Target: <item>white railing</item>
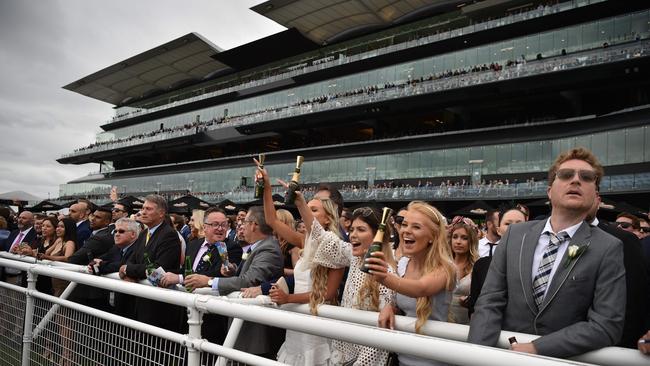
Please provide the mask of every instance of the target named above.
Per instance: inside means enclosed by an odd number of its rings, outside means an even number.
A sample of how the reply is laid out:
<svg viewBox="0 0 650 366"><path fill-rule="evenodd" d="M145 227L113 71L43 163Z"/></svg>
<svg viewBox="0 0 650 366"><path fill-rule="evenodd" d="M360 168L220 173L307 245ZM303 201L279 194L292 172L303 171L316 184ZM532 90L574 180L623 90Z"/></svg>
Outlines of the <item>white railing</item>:
<svg viewBox="0 0 650 366"><path fill-rule="evenodd" d="M262 365L279 365L277 362L235 350L231 348L238 335L239 325L244 320L379 348L460 365L547 365L593 363L605 365L647 365L650 359L634 350L609 347L577 357L571 361L518 353L504 349L480 346L466 343L467 326L429 321L424 329L425 335L412 334L413 319L397 317L397 331L376 328L377 313L327 306L321 306L318 317L299 313L308 313L305 306L285 306L279 309L273 307L254 305L254 303L268 304L263 297L253 301L163 289L82 273L87 271L85 267L58 263L33 263L34 259L0 252L0 265L28 271L28 289L0 282L0 290L5 292L4 296L17 298L16 294L25 296L24 307L24 326L22 336L22 365L39 364L40 355L31 350L47 350L47 340L54 344L53 338L38 337L48 326L41 316L34 315L35 300L46 302L64 307L66 311L55 314L58 327L80 336L65 338L59 346L65 351L82 349L73 356L87 362L86 353L95 352L94 348L84 348L84 327L101 322L96 328L108 330L97 337L110 340L101 344L107 349L99 353L104 357L111 357L117 352L122 352L121 343L138 344L125 355L140 362L155 360L172 364L198 365L203 352L249 364ZM163 302L187 308L189 333L185 335L158 328L35 291L36 275L43 275ZM223 345L212 344L201 338L201 313L213 313L235 318ZM504 332L498 345L506 348L509 334ZM11 320L0 307L0 322L6 323ZM536 336L517 334L519 341L528 341ZM92 322L78 320L84 316L92 317ZM7 328L17 324L0 324L0 328ZM146 341L139 342L141 335Z"/></svg>

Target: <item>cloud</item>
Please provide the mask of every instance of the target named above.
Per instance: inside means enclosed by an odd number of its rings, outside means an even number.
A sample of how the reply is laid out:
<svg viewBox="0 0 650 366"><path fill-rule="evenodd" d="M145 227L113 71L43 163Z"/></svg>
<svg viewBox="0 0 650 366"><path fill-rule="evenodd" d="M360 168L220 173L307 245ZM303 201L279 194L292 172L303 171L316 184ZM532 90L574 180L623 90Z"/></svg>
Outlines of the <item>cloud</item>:
<svg viewBox="0 0 650 366"><path fill-rule="evenodd" d="M173 0L105 1L70 0L44 1L25 0L21 1L0 1L0 40L3 50L0 54L0 84L0 129L3 142L0 146L0 193L15 190L23 190L41 197L58 196L58 185L98 170L97 164L79 166L58 164L55 160L64 154L94 142L101 125L110 119L113 113L111 105L64 90L62 86L108 66L191 32L197 32L223 49L228 49L283 30L281 26L251 11L250 7L262 2L258 0L216 1L211 0L193 1L190 5Z"/></svg>

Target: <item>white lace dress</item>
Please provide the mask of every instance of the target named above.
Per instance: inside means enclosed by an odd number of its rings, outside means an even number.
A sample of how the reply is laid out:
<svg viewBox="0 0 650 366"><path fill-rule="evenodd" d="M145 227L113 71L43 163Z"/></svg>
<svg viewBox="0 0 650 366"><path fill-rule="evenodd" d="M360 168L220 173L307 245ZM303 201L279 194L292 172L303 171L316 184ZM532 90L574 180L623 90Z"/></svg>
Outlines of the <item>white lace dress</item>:
<svg viewBox="0 0 650 366"><path fill-rule="evenodd" d="M351 244L339 239L336 235L326 232L322 236L320 244L316 251L313 262L331 268L339 268L349 266L349 271L343 295L342 302L343 307L366 310L370 308L370 300L366 298L360 299L358 295L368 275L360 270L364 258L353 257ZM353 365L384 365L388 357L388 351L375 348L353 344L337 340L332 340L332 364L350 364L353 360ZM388 304L394 304L394 292L383 285L379 285L379 309ZM392 268L388 268L390 272L394 272Z"/></svg>
<svg viewBox="0 0 650 366"><path fill-rule="evenodd" d="M458 281L455 289L453 293L452 301L450 307L450 321L458 324L462 324L469 325L468 308L461 305L463 297L468 297L470 292L471 278L471 272Z"/></svg>
<svg viewBox="0 0 650 366"><path fill-rule="evenodd" d="M331 365L331 340L323 337L287 330L285 340L278 352L278 361L294 366ZM313 246L317 244L312 235L306 237L304 254L296 263L294 270L294 293L303 293L311 291L312 283L311 274L311 259L313 252Z"/></svg>

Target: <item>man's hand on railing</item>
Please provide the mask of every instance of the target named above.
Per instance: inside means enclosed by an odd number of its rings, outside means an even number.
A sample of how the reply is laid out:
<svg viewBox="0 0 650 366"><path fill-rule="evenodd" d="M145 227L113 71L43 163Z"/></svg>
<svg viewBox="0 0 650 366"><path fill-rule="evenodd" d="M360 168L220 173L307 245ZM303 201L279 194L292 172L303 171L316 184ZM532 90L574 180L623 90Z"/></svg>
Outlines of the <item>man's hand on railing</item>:
<svg viewBox="0 0 650 366"><path fill-rule="evenodd" d="M242 288L241 291L241 296L244 298L254 298L262 294L261 286L255 286L257 287Z"/></svg>
<svg viewBox="0 0 650 366"><path fill-rule="evenodd" d="M185 286L191 288L195 289L204 287L208 287L208 283L210 279L210 277L203 275L197 274L188 275L184 282Z"/></svg>
<svg viewBox="0 0 650 366"><path fill-rule="evenodd" d="M513 351L526 353L533 354L537 354L537 350L532 342L530 343L515 343L511 344L511 348Z"/></svg>
<svg viewBox="0 0 650 366"><path fill-rule="evenodd" d="M160 281L161 287L169 287L180 283L180 280L179 275L171 272L166 272L162 277Z"/></svg>

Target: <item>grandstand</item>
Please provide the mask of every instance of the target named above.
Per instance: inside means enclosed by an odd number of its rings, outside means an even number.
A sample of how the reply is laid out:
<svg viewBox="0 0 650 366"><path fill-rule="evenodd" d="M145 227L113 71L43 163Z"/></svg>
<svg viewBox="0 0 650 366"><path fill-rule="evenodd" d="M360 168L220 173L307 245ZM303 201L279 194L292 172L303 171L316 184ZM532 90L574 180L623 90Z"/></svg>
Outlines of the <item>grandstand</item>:
<svg viewBox="0 0 650 366"><path fill-rule="evenodd" d="M104 124L94 144L82 146L58 159L63 164L99 163L100 171L60 186L60 201L83 196L106 200L113 185L120 193L140 195L154 191L174 195L189 191L210 201L228 199L244 203L252 200L252 155L265 152L270 175L285 179L297 154L306 156L302 177L309 186L325 180L342 188L347 201L381 200L397 204L415 198L434 200L443 208L456 208L478 198L493 201L509 199L530 202L545 197L545 171L557 153L574 146L587 146L602 160L609 178L603 184L603 194L647 208L650 204L650 128L646 125L650 115L650 3L594 0L553 1L397 1L383 7L378 2L353 0L331 5L326 2L269 0L251 9L287 27L286 31L225 51L193 32L65 85L66 89L115 105L115 116Z"/></svg>

